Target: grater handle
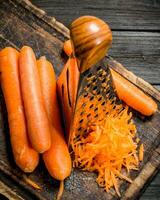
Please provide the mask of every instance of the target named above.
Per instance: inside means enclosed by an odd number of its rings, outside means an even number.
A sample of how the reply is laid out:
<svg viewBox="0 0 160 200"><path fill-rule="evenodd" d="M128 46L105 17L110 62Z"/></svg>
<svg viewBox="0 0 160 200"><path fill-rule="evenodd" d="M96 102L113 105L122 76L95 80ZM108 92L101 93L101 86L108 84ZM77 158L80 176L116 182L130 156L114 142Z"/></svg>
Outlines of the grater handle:
<svg viewBox="0 0 160 200"><path fill-rule="evenodd" d="M105 22L98 18L93 16L83 16L73 21L70 27L70 34L71 38L72 46L73 47L75 56L78 58L79 62L79 69L81 73L85 71L94 65L103 58L106 54L112 42L112 33L110 28Z"/></svg>

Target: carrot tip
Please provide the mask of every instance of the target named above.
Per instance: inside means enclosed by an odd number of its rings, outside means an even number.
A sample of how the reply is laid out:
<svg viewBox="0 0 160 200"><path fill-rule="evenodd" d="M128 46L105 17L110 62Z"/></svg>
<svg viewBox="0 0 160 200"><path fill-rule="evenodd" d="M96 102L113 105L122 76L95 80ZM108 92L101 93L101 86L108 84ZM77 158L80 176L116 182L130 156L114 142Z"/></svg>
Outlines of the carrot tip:
<svg viewBox="0 0 160 200"><path fill-rule="evenodd" d="M64 181L60 181L60 185L59 189L56 200L61 200L64 190Z"/></svg>
<svg viewBox="0 0 160 200"><path fill-rule="evenodd" d="M46 56L42 56L38 59L42 59L46 60Z"/></svg>
<svg viewBox="0 0 160 200"><path fill-rule="evenodd" d="M24 181L34 188L35 189L36 189L40 190L41 188L37 183L30 179L25 175L21 176L23 177Z"/></svg>

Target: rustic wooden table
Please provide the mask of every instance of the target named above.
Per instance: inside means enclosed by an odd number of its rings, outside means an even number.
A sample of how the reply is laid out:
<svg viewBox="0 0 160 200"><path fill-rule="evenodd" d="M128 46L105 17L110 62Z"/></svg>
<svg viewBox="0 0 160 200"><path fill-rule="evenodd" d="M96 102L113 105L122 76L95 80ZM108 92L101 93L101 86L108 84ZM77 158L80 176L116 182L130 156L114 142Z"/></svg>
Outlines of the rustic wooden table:
<svg viewBox="0 0 160 200"><path fill-rule="evenodd" d="M111 49L109 53L111 55L119 61L130 70L139 76L143 78L152 84L160 90L160 0L138 0L134 1L130 0L127 1L123 0L107 0L109 1L102 0L96 1L98 0L84 0L86 1L72 0L68 1L64 0L32 0L32 3L43 9L50 15L55 17L59 21L68 26L72 20L82 15L94 15L104 20L109 23L113 31L113 44ZM150 185L146 190L140 200L156 200L160 199L160 171L153 180Z"/></svg>

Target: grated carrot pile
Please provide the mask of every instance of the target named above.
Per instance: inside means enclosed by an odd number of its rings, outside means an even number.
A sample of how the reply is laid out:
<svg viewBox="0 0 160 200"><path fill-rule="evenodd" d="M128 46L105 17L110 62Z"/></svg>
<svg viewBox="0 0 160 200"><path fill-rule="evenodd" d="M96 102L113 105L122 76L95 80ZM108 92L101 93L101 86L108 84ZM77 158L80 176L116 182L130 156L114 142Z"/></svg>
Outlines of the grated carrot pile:
<svg viewBox="0 0 160 200"><path fill-rule="evenodd" d="M94 171L98 173L97 182L99 186L104 188L108 192L111 187L115 188L117 194L120 196L119 187L119 179L125 180L131 183L132 181L128 176L123 174L121 169L127 169L125 170L128 174L132 170L138 170L139 161L143 159L143 145L140 149L140 152L137 151L139 140L136 136L136 127L132 120L132 112L128 113L128 107L126 107L119 113L113 115L111 110L103 122L103 124L89 127L89 131L87 135L85 134L81 134L80 139L76 140L77 135L74 135L71 141L71 145L74 153L74 159L73 163L74 167L78 167L85 170L92 172ZM137 156L138 153L141 156Z"/></svg>

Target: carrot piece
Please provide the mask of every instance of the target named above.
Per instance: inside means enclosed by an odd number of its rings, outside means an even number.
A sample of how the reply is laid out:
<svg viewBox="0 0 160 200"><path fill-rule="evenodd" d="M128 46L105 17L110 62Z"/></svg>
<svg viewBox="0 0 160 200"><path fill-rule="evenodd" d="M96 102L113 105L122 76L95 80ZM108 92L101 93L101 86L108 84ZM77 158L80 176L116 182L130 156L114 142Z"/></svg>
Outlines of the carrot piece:
<svg viewBox="0 0 160 200"><path fill-rule="evenodd" d="M51 144L51 148L43 154L43 159L48 170L51 176L55 178L62 181L71 174L71 160L67 145L64 138L61 126L60 119L60 112L58 106L56 92L56 80L55 75L52 64L45 59L45 57L41 57L37 62L37 63L39 74L43 96L44 104L47 111L48 118L50 119L51 129L52 130L51 135L52 140ZM56 119L58 115L59 119ZM58 127L57 125L56 123L58 123Z"/></svg>
<svg viewBox="0 0 160 200"><path fill-rule="evenodd" d="M1 82L1 86L3 93L6 105L8 115L8 119L10 132L10 137L12 148L13 153L16 164L25 172L31 172L35 169L38 164L39 158L38 154L30 145L27 136L27 131L25 121L24 110L22 102L18 72L18 62L19 52L11 47L7 47L0 52L0 64Z"/></svg>
<svg viewBox="0 0 160 200"><path fill-rule="evenodd" d="M68 40L64 42L63 49L65 53L69 56L72 56L70 55L74 52L73 51L71 43L71 40Z"/></svg>
<svg viewBox="0 0 160 200"><path fill-rule="evenodd" d="M149 116L153 114L157 111L157 104L148 96L134 85L116 72L114 70L110 69L113 77L113 81L117 92L118 97L128 105L139 112L144 115Z"/></svg>
<svg viewBox="0 0 160 200"><path fill-rule="evenodd" d="M42 153L49 149L51 145L51 133L49 121L47 115L45 108L40 84L40 80L37 67L35 55L33 51L30 47L26 46L25 46L20 50L19 63L20 81L21 83L22 97L24 104L25 111L27 124L29 132L29 138L33 147L37 152Z"/></svg>
<svg viewBox="0 0 160 200"><path fill-rule="evenodd" d="M140 145L139 154L139 160L142 161L144 156L144 145L142 144Z"/></svg>
<svg viewBox="0 0 160 200"><path fill-rule="evenodd" d="M117 183L116 177L115 176L113 172L111 170L111 176L112 182L116 191L116 193L117 193L119 197L121 197Z"/></svg>

